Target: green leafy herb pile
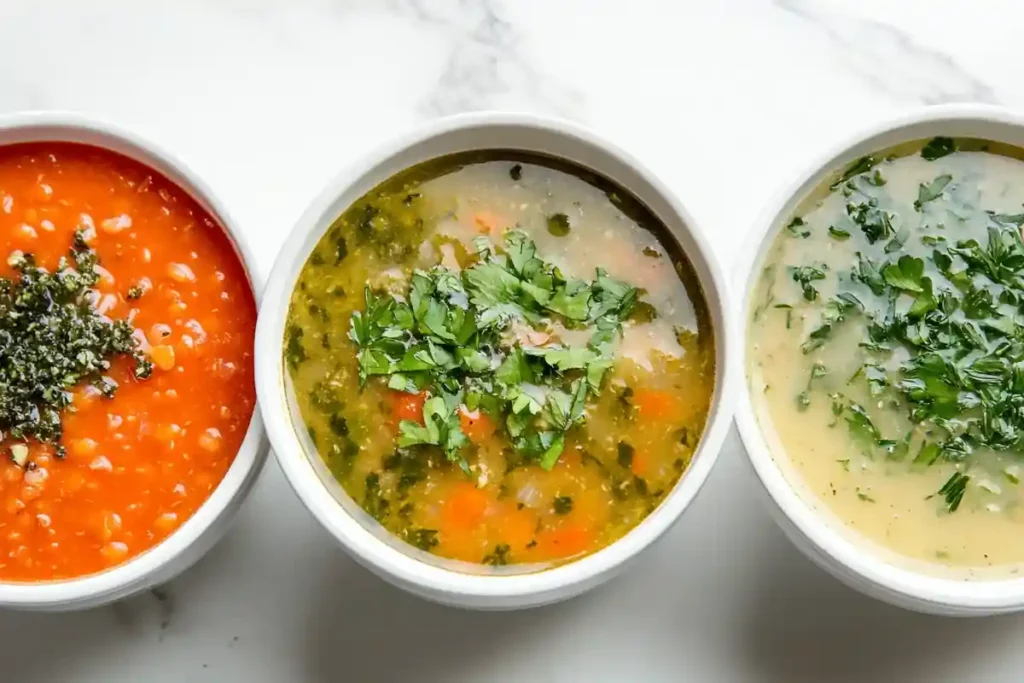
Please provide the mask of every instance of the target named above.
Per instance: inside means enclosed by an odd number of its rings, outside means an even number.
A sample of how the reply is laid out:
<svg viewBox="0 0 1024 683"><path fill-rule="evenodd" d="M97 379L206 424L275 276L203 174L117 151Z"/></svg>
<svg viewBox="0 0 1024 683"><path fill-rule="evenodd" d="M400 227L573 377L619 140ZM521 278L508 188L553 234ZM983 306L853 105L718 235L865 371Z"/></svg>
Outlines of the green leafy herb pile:
<svg viewBox="0 0 1024 683"><path fill-rule="evenodd" d="M906 435L883 435L860 405L838 394L832 394L834 415L844 417L854 435L897 460L916 452L913 462L922 466L942 461L967 464L972 455L983 450L1024 452L1024 243L1020 237L1024 214L1006 215L949 202L949 211L925 216L929 204L957 189L957 180L945 173L920 186L913 208L918 218L922 248L917 256L907 253L910 216L897 216L864 191L865 185L882 186L885 182L871 156L855 163L833 188L841 187L851 229L860 228L871 247L859 253L851 271L836 273L840 292L822 305L820 322L807 336L801 348L809 354L830 341L847 320L862 318L867 334L860 344L866 360L848 383L865 381L870 397L905 411L914 428ZM815 284L831 275L824 267L802 266L789 270L808 302L819 298ZM938 492L951 512L957 510L971 477L958 470ZM988 238L954 240L958 221L983 220ZM920 152L929 162L957 150L950 138L935 138ZM829 230L832 239L847 239L850 232L838 227ZM817 363L807 387L826 371ZM796 398L800 407L808 405L809 395L806 390ZM803 234L789 230L798 239Z"/></svg>
<svg viewBox="0 0 1024 683"><path fill-rule="evenodd" d="M478 261L461 272L438 266L427 271L415 270L404 297L365 290L365 310L352 315L349 336L358 347L359 375L363 383L376 376L386 378L389 387L400 391L429 393L423 409L423 424L407 420L401 422L397 445L401 448L430 443L443 449L448 459L468 469L462 450L468 441L460 427L458 409L462 404L470 411L481 409L501 423L518 453L548 469L555 465L564 447L566 431L584 422L587 397L599 393L603 376L612 363L613 349L623 322L637 305L639 291L597 269L594 281L570 278L537 256L534 242L519 230L505 233L503 249L498 251L486 237L476 239ZM568 328L590 330L587 346L529 344L530 336L554 320Z"/></svg>
<svg viewBox="0 0 1024 683"><path fill-rule="evenodd" d="M68 258L64 258L52 273L36 265L31 255L13 251L7 262L20 276L16 279L0 278L0 440L35 440L56 445L58 454L63 456L61 414L71 403L71 388L81 381L89 381L109 398L117 389L116 381L103 374L110 368L110 360L119 355L132 356L135 362L135 376L141 379L149 376L153 366L140 350L131 325L125 320L113 321L97 312L93 305L91 289L97 282L97 257L78 233Z"/></svg>

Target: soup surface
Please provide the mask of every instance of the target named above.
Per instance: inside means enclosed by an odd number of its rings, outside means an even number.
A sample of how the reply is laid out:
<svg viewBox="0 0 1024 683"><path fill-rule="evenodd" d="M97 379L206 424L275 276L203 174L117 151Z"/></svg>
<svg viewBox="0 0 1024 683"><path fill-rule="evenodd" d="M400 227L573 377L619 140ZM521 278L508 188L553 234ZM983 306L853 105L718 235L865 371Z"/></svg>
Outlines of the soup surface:
<svg viewBox="0 0 1024 683"><path fill-rule="evenodd" d="M559 562L593 552L625 534L656 507L687 467L702 433L713 387L713 341L702 296L683 256L666 250L652 230L663 230L640 204L582 171L547 159L499 152L448 157L414 168L374 189L344 213L316 246L299 276L287 318L285 361L308 433L329 469L355 501L400 539L442 557L492 565Z"/></svg>
<svg viewBox="0 0 1024 683"><path fill-rule="evenodd" d="M1011 569L1024 559L1024 509L1021 505L1020 469L1024 435L1024 248L1019 231L1024 220L1024 164L1021 151L979 141L936 138L864 158L808 199L771 245L752 303L748 349L750 385L764 428L799 480L843 522L894 553L931 566L978 569L996 565Z"/></svg>
<svg viewBox="0 0 1024 683"><path fill-rule="evenodd" d="M6 456L0 464L0 580L26 581L70 578L102 570L143 552L173 532L195 512L223 477L246 433L255 401L251 362L256 308L243 267L220 228L187 195L153 170L113 153L82 145L46 143L0 147L0 370L0 447ZM24 334L34 335L33 345L18 342Z"/></svg>

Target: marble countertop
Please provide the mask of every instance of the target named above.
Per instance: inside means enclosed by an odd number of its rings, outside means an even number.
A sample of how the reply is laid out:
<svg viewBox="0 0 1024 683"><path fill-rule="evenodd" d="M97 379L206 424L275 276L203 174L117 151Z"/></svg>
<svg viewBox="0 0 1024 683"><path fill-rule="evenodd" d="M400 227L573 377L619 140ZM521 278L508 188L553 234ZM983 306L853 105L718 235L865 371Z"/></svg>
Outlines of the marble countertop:
<svg viewBox="0 0 1024 683"><path fill-rule="evenodd" d="M961 100L1024 106L1024 68L1019 28L1024 10L1016 0L864 0L854 3L837 0L557 0L179 0L170 4L121 0L7 0L0 8L0 110L73 109L122 122L177 152L208 180L251 235L264 277L282 239L306 204L347 160L422 119L468 110L498 108L559 115L588 124L635 153L673 188L703 227L726 268L761 206L786 178L859 126L912 107ZM296 500L272 462L228 535L203 561L167 587L111 607L67 615L0 614L0 680L22 683L41 681L359 681L608 680L815 683L822 681L1020 681L1024 619L1012 617L969 621L925 617L891 608L851 592L801 557L765 515L733 433L705 491L679 524L623 577L574 601L524 613L469 613L428 604L389 587L350 560Z"/></svg>

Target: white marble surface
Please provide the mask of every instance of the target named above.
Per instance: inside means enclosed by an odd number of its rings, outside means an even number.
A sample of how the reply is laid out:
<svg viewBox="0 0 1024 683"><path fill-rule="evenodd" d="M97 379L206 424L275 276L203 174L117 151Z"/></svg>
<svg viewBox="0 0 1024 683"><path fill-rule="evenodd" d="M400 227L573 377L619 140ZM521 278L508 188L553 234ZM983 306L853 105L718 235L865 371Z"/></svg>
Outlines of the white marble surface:
<svg viewBox="0 0 1024 683"><path fill-rule="evenodd" d="M40 108L77 109L123 122L175 150L205 176L253 236L264 276L292 220L348 158L425 118L472 109L506 108L560 115L588 124L635 152L672 186L706 231L726 267L761 205L785 178L856 126L910 107L965 99L1024 107L1024 61L1019 31L1024 10L1017 0L859 0L436 0L179 0L162 4L129 0L3 0L0 4L0 111ZM301 507L272 463L228 536L206 559L163 591L108 608L70 615L0 614L0 681L44 681L359 681L608 680L815 683L822 681L1021 681L1024 619L952 621L904 613L853 594L804 560L778 532L757 503L738 440L732 436L706 490L683 520L624 577L573 602L529 612L498 614L465 613L421 602L383 584L349 560Z"/></svg>

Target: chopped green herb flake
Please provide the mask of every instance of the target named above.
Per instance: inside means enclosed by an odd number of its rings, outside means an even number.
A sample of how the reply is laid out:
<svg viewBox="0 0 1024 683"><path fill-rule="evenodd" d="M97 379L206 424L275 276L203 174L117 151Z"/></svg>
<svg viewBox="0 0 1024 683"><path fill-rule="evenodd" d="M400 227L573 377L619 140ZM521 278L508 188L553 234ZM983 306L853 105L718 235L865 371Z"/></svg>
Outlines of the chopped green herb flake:
<svg viewBox="0 0 1024 683"><path fill-rule="evenodd" d="M943 485L937 493L945 499L946 507L949 512L955 512L960 505L971 477L960 472L955 472Z"/></svg>
<svg viewBox="0 0 1024 683"><path fill-rule="evenodd" d="M486 565L495 566L503 566L509 564L509 556L511 549L508 544L497 544L492 552L488 554L483 558L482 563Z"/></svg>
<svg viewBox="0 0 1024 683"><path fill-rule="evenodd" d="M795 217L786 227L787 231L791 236L799 238L806 238L812 234L801 217Z"/></svg>
<svg viewBox="0 0 1024 683"><path fill-rule="evenodd" d="M840 241L844 241L850 238L851 234L846 230L839 228L835 226L830 226L828 230L829 234L832 238Z"/></svg>
<svg viewBox="0 0 1024 683"><path fill-rule="evenodd" d="M569 234L570 230L570 225L568 216L563 213L557 213L547 217L547 228L549 233L557 237L563 237Z"/></svg>
<svg viewBox="0 0 1024 683"><path fill-rule="evenodd" d="M928 161L933 161L949 154L955 151L955 144L953 139L948 137L935 137L924 146L921 151L921 156Z"/></svg>
<svg viewBox="0 0 1024 683"><path fill-rule="evenodd" d="M35 440L58 445L62 435L62 415L71 403L71 390L79 382L89 382L108 398L116 392L117 384L106 375L116 357L133 358L135 378L145 380L152 372L152 363L140 349L131 323L126 320L112 320L98 312L90 299L91 290L98 282L96 253L86 245L81 233L77 233L69 257L62 258L54 272L38 267L31 255L14 252L6 260L17 275L16 279L0 278L0 406L0 438Z"/></svg>

